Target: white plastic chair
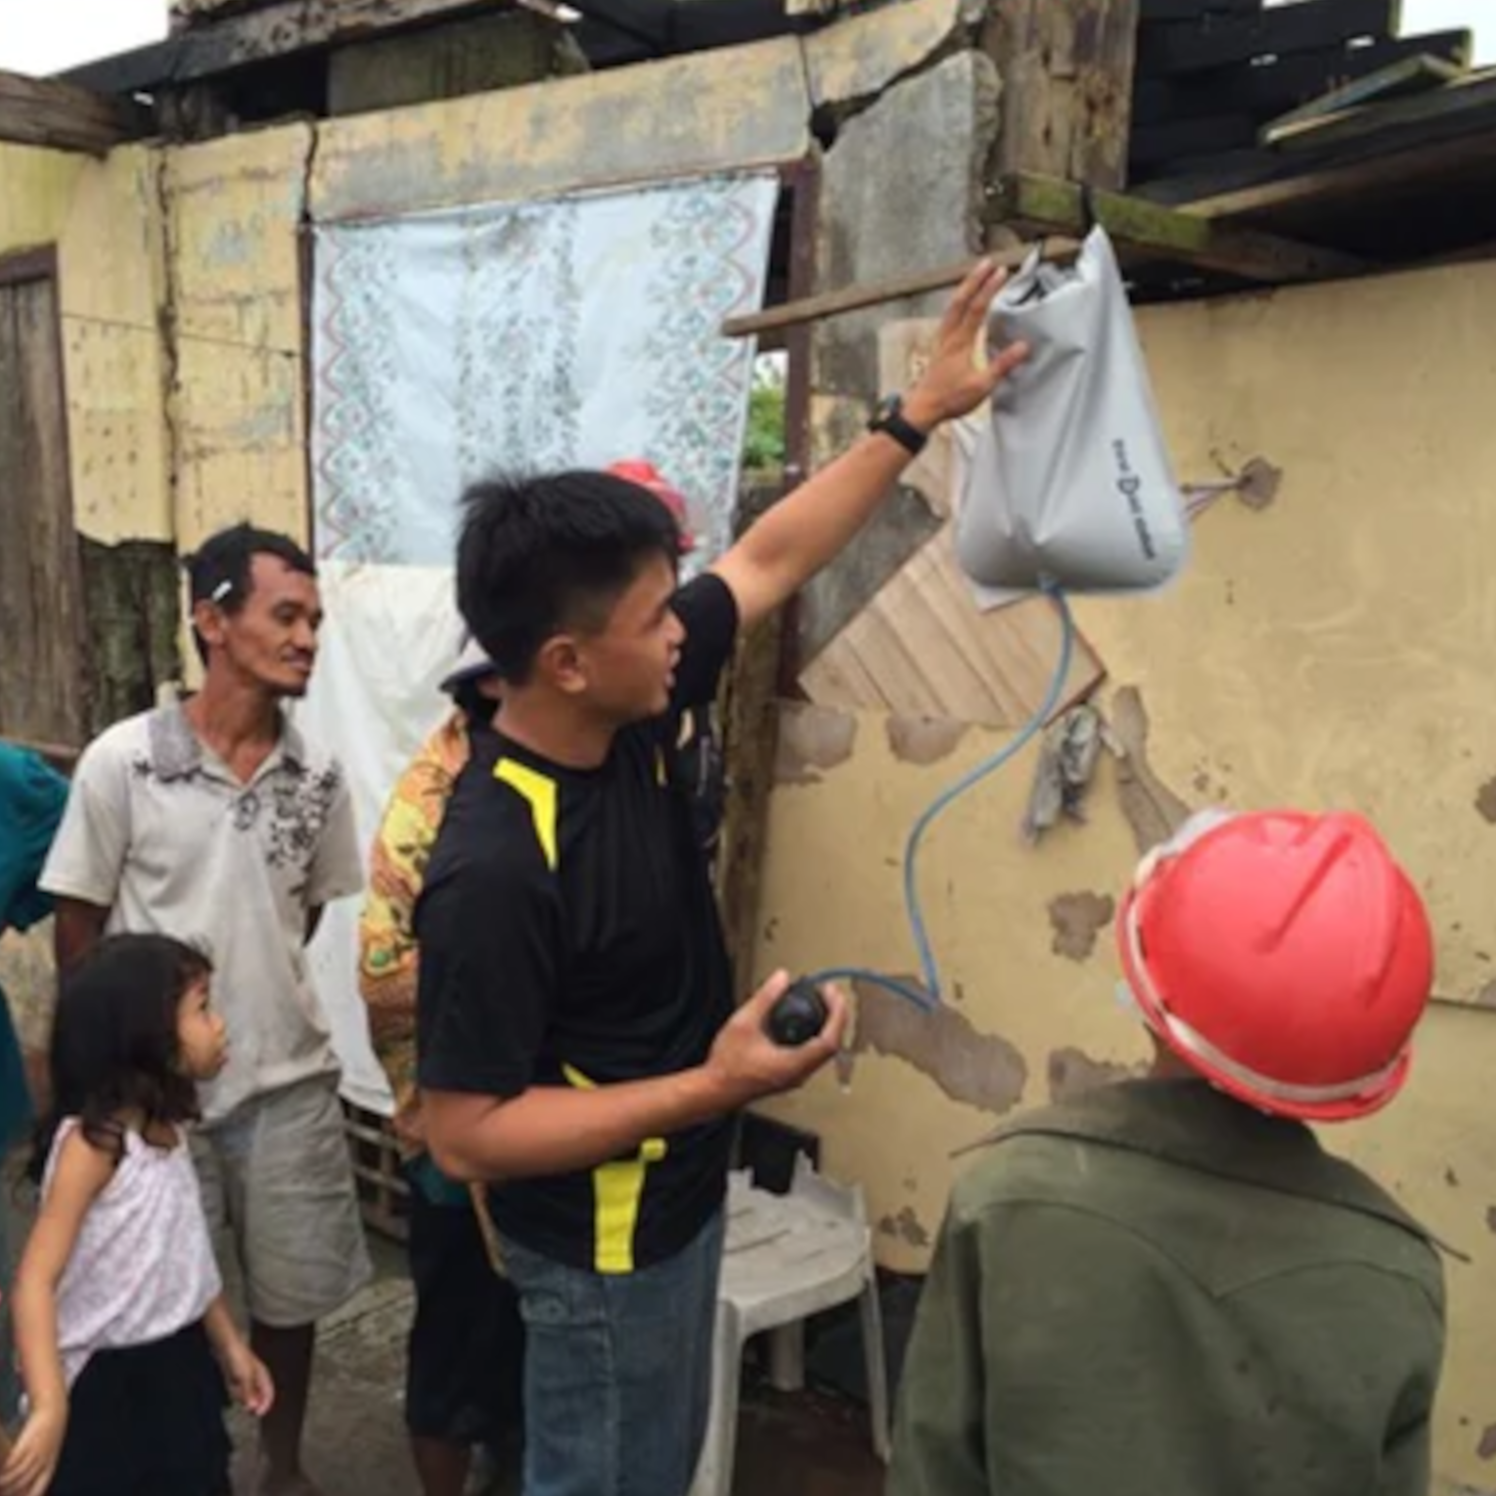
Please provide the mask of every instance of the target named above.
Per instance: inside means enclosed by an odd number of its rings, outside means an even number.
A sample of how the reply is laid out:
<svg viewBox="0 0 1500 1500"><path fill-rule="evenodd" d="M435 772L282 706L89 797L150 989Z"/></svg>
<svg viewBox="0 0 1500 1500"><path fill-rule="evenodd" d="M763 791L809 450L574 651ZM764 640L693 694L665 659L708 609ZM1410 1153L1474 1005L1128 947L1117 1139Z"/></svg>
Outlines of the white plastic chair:
<svg viewBox="0 0 1500 1500"><path fill-rule="evenodd" d="M842 1187L821 1176L799 1155L789 1193L777 1195L752 1187L748 1170L731 1174L727 1206L726 1240L716 1319L713 1385L708 1428L692 1491L695 1496L730 1493L737 1435L742 1354L747 1339L766 1331L770 1342L769 1378L776 1390L795 1391L803 1386L803 1321L815 1313L859 1299L874 1451L883 1462L889 1459L889 1411L882 1323L868 1223L861 1189Z"/></svg>

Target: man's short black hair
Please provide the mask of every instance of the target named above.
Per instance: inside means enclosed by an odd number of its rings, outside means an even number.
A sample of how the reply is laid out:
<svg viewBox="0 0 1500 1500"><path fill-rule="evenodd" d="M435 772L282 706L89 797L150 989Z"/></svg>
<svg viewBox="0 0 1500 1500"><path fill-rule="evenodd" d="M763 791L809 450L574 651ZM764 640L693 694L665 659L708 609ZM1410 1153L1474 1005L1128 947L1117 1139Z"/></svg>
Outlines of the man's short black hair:
<svg viewBox="0 0 1500 1500"><path fill-rule="evenodd" d="M289 536L244 522L211 535L185 562L189 583L189 609L206 600L232 615L242 608L250 593L254 556L264 554L278 557L293 570L316 578L316 565L308 552ZM193 638L201 660L207 664L207 646L195 629Z"/></svg>
<svg viewBox="0 0 1500 1500"><path fill-rule="evenodd" d="M462 499L464 514L457 558L458 611L505 681L524 685L544 642L561 628L598 629L648 558L661 555L676 569L680 536L673 513L650 491L626 479L597 471L572 471L532 477L495 476L469 486Z"/></svg>

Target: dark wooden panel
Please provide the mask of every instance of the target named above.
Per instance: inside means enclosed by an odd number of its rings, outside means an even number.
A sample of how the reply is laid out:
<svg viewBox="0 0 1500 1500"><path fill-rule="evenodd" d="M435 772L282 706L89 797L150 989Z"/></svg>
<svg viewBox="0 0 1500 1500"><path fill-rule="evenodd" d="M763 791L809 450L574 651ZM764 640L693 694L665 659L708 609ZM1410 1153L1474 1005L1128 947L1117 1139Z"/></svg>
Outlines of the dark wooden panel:
<svg viewBox="0 0 1500 1500"><path fill-rule="evenodd" d="M1132 132L1130 147L1131 177L1137 179L1163 164L1186 157L1211 154L1256 144L1259 126L1255 116L1248 114L1217 114L1198 118L1171 121L1142 126Z"/></svg>
<svg viewBox="0 0 1500 1500"><path fill-rule="evenodd" d="M97 734L114 722L153 707L159 685L181 675L178 649L180 566L171 542L128 540L112 546L79 537L83 593L87 606L87 646L85 672L90 713L89 734Z"/></svg>
<svg viewBox="0 0 1500 1500"><path fill-rule="evenodd" d="M399 28L459 17L488 8L479 0L273 0L246 14L198 23L165 40L74 68L60 75L66 81L107 93L151 92L163 85L179 86L266 60L395 31Z"/></svg>
<svg viewBox="0 0 1500 1500"><path fill-rule="evenodd" d="M485 0L274 0L244 14L195 24L164 41L72 69L61 75L71 82L111 94L146 92L230 73L256 63L494 10ZM575 8L585 17L578 30L579 41L594 62L623 63L660 55L731 45L803 29L801 21L787 16L779 0L698 0L687 6L671 0L581 0ZM1123 4L1126 0L1090 0L1094 6Z"/></svg>
<svg viewBox="0 0 1500 1500"><path fill-rule="evenodd" d="M72 518L55 278L46 275L7 280L15 271L0 260L0 644L0 732L25 739L77 745L86 737L87 719L82 659L83 615L77 544Z"/></svg>
<svg viewBox="0 0 1500 1500"><path fill-rule="evenodd" d="M1346 46L1284 56L1265 64L1231 67L1178 77L1137 75L1133 98L1133 124L1138 127L1179 119L1227 113L1248 113L1265 122L1347 83L1421 54L1466 66L1472 52L1472 35L1469 31L1455 30L1352 47Z"/></svg>
<svg viewBox="0 0 1500 1500"><path fill-rule="evenodd" d="M1399 17L1399 0L1301 0L1249 16L1207 15L1198 22L1142 26L1138 43L1138 67L1142 72L1162 74L1188 73L1245 62L1257 57L1324 49L1360 37L1386 38L1394 34Z"/></svg>

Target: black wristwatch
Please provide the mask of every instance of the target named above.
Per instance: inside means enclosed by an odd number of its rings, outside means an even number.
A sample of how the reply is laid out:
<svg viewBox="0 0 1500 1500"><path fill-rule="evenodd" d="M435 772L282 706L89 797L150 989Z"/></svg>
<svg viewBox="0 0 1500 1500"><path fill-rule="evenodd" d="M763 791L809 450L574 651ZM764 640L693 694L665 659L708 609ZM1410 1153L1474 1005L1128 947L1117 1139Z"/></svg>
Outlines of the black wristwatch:
<svg viewBox="0 0 1500 1500"><path fill-rule="evenodd" d="M928 434L920 430L904 417L902 397L894 394L881 399L867 425L870 433L883 432L903 446L915 457L923 451L928 440Z"/></svg>

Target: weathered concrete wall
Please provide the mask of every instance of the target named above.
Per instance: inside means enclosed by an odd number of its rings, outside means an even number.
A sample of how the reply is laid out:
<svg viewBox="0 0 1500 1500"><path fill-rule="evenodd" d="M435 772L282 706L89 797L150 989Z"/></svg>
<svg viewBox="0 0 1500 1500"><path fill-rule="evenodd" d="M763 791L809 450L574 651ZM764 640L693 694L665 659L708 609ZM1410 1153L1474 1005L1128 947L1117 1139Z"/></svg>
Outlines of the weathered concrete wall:
<svg viewBox="0 0 1500 1500"><path fill-rule="evenodd" d="M74 154L0 146L0 250L55 242L60 244L74 500L80 530L96 540L171 539L185 552L215 528L247 516L305 539L308 534L301 229L304 221L554 194L616 183L799 159L809 150L811 108L861 99L953 48L972 22L975 0L915 0L827 30L806 41L782 41L315 123L298 123L178 148L125 147L100 164ZM944 120L951 114L930 82L926 92ZM923 212L940 219L947 200L933 200ZM864 172L881 165L865 153Z"/></svg>
<svg viewBox="0 0 1500 1500"><path fill-rule="evenodd" d="M168 497L169 458L164 409L166 359L161 336L165 266L159 186L160 154L149 147L116 150L101 164L90 163L79 180L60 245L65 366L75 521L81 533L103 543L132 539L169 540L174 532Z"/></svg>
<svg viewBox="0 0 1500 1500"><path fill-rule="evenodd" d="M582 75L402 108L267 129L167 151L164 170L169 318L164 351L173 525L182 551L217 527L247 515L301 537L308 535L308 496L304 438L305 360L299 234L304 222L520 198L800 158L809 150L811 106L865 94L933 59L972 19L972 0L914 0L913 4L822 32L805 44L791 39L594 75ZM988 100L985 59L969 54L946 62L919 84L946 137L973 130L969 96ZM967 179L917 200L931 170L919 164L909 173L909 207L935 223L958 211L957 254L974 240ZM875 153L858 148L860 119L848 125L856 143L835 170L850 186L887 165L904 106L870 131ZM868 273L847 253L829 259L828 276ZM948 92L961 86L968 93L952 104Z"/></svg>
<svg viewBox="0 0 1500 1500"><path fill-rule="evenodd" d="M865 110L842 124L822 160L816 228L816 285L836 288L957 261L981 249L982 174L999 126L999 84L992 64L979 52L964 50L891 87ZM855 313L813 327L810 338L813 396L811 456L815 467L830 460L860 434L879 385L879 329L889 319L939 312L943 299L939 294ZM806 588L798 609L798 655L805 662L828 644L939 526L937 519L919 495L907 491L873 524L835 568ZM853 89L880 76L851 49L839 70L827 59L815 75L826 85L836 76ZM945 170L934 170L934 151L940 151Z"/></svg>
<svg viewBox="0 0 1500 1500"><path fill-rule="evenodd" d="M178 549L187 553L212 531L246 518L304 539L308 534L304 430L304 342L299 246L314 139L312 126L299 124L167 151L165 170L170 316L167 323L168 419L173 455L173 509Z"/></svg>
<svg viewBox="0 0 1500 1500"><path fill-rule="evenodd" d="M145 147L121 148L102 163L78 154L0 145L0 253L47 244L57 247L74 518L80 532L103 543L126 537L161 539L171 536L162 389L163 365L160 327L163 263L156 182L157 154Z"/></svg>
<svg viewBox="0 0 1500 1500"><path fill-rule="evenodd" d="M64 226L76 184L89 159L77 154L0 142L0 254L55 241Z"/></svg>
<svg viewBox="0 0 1500 1500"><path fill-rule="evenodd" d="M1449 1266L1452 1332L1437 1461L1445 1488L1494 1485L1494 743L1493 264L1479 265L1141 312L1140 324L1181 478L1204 480L1259 454L1284 471L1275 503L1257 512L1226 498L1198 521L1189 573L1158 599L1078 602L1079 623L1119 686L1139 686L1159 804L1351 805L1375 816L1424 887L1440 941L1439 993L1423 1026L1411 1089L1380 1120L1330 1134L1473 1261ZM934 825L920 866L927 913L956 1014L926 1025L874 994L849 1093L829 1078L780 1107L785 1118L822 1134L828 1170L866 1185L886 1265L922 1269L956 1165L950 1153L980 1137L1012 1104L1035 1104L1142 1062L1139 1029L1113 1003L1112 900L1139 855L1136 830L1121 808L1108 756L1098 771L1085 826L1065 825L1028 850L1018 836L1035 756L1029 753ZM918 744L874 714L797 730L772 805L760 924L760 970L852 963L910 974L914 961L901 906L900 860L907 829L934 796L1003 740L979 728ZM1129 803L1142 823L1139 781Z"/></svg>
<svg viewBox="0 0 1500 1500"><path fill-rule="evenodd" d="M399 213L455 204L543 197L592 187L793 159L805 150L807 103L800 48L790 40L683 58L323 123L310 203L315 219Z"/></svg>
<svg viewBox="0 0 1500 1500"><path fill-rule="evenodd" d="M85 578L92 572L104 582L112 608L91 613L88 672L96 697L116 703L125 689L143 690L142 668L168 675L173 669L169 632L137 629L143 614L128 614L126 571L114 565L122 537L136 561L172 535L164 426L160 314L163 265L156 180L157 156L145 147L122 148L101 162L79 154L0 144L0 254L41 246L56 246L74 523L81 535ZM24 936L8 931L0 941L0 985L12 1002L23 1039L29 1050L45 1047L52 992L51 923L43 923ZM156 567L156 614L160 625L161 596L169 594L175 614L175 573ZM133 675L119 654L135 644L147 648Z"/></svg>

